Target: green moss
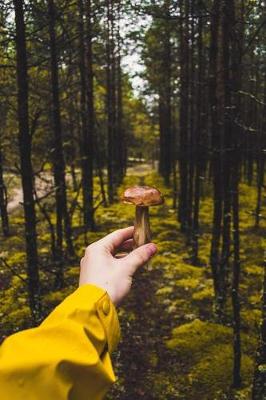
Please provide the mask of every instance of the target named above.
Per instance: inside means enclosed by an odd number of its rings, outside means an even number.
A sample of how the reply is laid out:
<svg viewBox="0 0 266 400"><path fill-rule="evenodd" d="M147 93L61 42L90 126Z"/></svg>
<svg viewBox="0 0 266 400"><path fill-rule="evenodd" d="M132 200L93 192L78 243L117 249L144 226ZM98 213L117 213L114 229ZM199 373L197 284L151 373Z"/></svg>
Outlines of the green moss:
<svg viewBox="0 0 266 400"><path fill-rule="evenodd" d="M59 291L51 292L45 295L43 301L44 299L44 303L49 306L55 306L57 305L64 300L67 296L73 292L73 288L72 287L69 287L62 289Z"/></svg>
<svg viewBox="0 0 266 400"><path fill-rule="evenodd" d="M152 391L153 397L151 398L156 398L156 400L175 399L179 399L179 391L177 387L177 379L175 379L179 377L172 376L164 372L153 374L151 384L152 382Z"/></svg>
<svg viewBox="0 0 266 400"><path fill-rule="evenodd" d="M247 265L249 266L245 266L244 271L246 273L251 276L256 276L261 277L263 274L263 268L261 266L253 265Z"/></svg>
<svg viewBox="0 0 266 400"><path fill-rule="evenodd" d="M173 292L173 287L165 286L167 287L163 287L159 289L156 291L156 295L165 295L169 294Z"/></svg>
<svg viewBox="0 0 266 400"><path fill-rule="evenodd" d="M21 264L24 264L26 260L26 256L25 251L17 251L8 257L8 261L9 265L19 266L17 265Z"/></svg>
<svg viewBox="0 0 266 400"><path fill-rule="evenodd" d="M200 398L202 400L213 400L219 392L225 393L230 386L232 378L233 358L233 351L232 346L233 338L232 329L228 327L195 319L194 321L180 326L172 330L172 338L166 342L167 348L174 351L178 360L185 363L188 382L189 386L188 390L192 399ZM252 376L253 368L253 362L250 356L255 348L255 341L247 335L242 335L243 345L242 364L242 368L241 372L244 385L249 385Z"/></svg>
<svg viewBox="0 0 266 400"><path fill-rule="evenodd" d="M69 268L66 270L65 277L68 278L74 279L80 276L79 275L80 270L79 266L75 266L70 268Z"/></svg>
<svg viewBox="0 0 266 400"><path fill-rule="evenodd" d="M196 301L208 301L213 299L214 295L214 291L212 286L206 286L208 287L204 287L203 289L192 294L192 299Z"/></svg>
<svg viewBox="0 0 266 400"><path fill-rule="evenodd" d="M158 361L159 361L158 357L155 351L151 351L153 352L150 352L149 357L149 364L150 364L152 368L156 368L157 364L158 366Z"/></svg>
<svg viewBox="0 0 266 400"><path fill-rule="evenodd" d="M183 279L180 279L175 282L175 285L179 287L183 287L185 290L194 289L198 287L199 285L199 280L194 278L187 278Z"/></svg>
<svg viewBox="0 0 266 400"><path fill-rule="evenodd" d="M177 279L186 279L190 278L199 279L203 277L204 271L201 269L182 262L179 256L175 257L174 255L166 255L164 256L156 256L154 260L154 264L162 267L165 273L165 277L169 279L169 280L173 280L173 285Z"/></svg>
<svg viewBox="0 0 266 400"><path fill-rule="evenodd" d="M241 314L242 320L242 326L247 328L250 329L258 330L261 322L261 318L262 314L261 309L245 309L247 310L242 310Z"/></svg>
<svg viewBox="0 0 266 400"><path fill-rule="evenodd" d="M25 307L18 308L9 313L8 320L11 325L20 327L24 325L25 321L27 321L31 320L31 314L30 310L28 306L23 306Z"/></svg>
<svg viewBox="0 0 266 400"><path fill-rule="evenodd" d="M166 312L170 314L173 314L175 317L180 315L180 309L185 315L185 316L190 314L186 314L184 313L188 313L192 310L190 310L191 304L184 299L171 299L170 305L168 305L165 309ZM193 316L193 320L194 319L197 317Z"/></svg>
<svg viewBox="0 0 266 400"><path fill-rule="evenodd" d="M250 296L249 297L249 302L251 305L255 305L259 307L260 307L262 298L262 293L258 292L260 293L256 293Z"/></svg>
<svg viewBox="0 0 266 400"><path fill-rule="evenodd" d="M227 392L232 382L233 358L233 353L231 344L225 345L216 344L218 345L212 347L211 351L202 354L200 361L191 368L189 375L191 386L191 395L192 397L197 395L201 400L212 400L217 392ZM253 363L250 357L243 355L242 358L241 369L241 373L243 384L244 385L250 384L250 379L254 369Z"/></svg>
<svg viewBox="0 0 266 400"><path fill-rule="evenodd" d="M163 231L157 234L156 237L156 241L160 242L161 241L177 241L177 231L175 230L163 230ZM173 242L172 245L173 247Z"/></svg>
<svg viewBox="0 0 266 400"><path fill-rule="evenodd" d="M162 241L158 242L156 238L155 236L153 242L156 243L158 246L158 250L163 254L169 255L167 253L176 251L175 250L175 246L173 249L173 241L167 240L169 241Z"/></svg>
<svg viewBox="0 0 266 400"><path fill-rule="evenodd" d="M166 344L169 349L174 349L180 354L185 357L189 356L191 361L198 358L200 356L201 358L201 352L207 347L214 343L221 342L231 341L232 335L231 329L222 325L216 324L209 322L204 322L196 318L194 321L180 326L172 330L172 339L168 340Z"/></svg>

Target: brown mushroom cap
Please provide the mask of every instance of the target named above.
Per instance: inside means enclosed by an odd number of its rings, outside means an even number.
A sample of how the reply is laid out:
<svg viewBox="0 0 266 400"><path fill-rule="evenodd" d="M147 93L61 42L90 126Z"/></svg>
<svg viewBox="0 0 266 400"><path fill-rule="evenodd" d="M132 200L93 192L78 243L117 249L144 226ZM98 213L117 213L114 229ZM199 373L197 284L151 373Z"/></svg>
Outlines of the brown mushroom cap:
<svg viewBox="0 0 266 400"><path fill-rule="evenodd" d="M147 206L153 206L163 204L164 200L163 196L159 190L153 187L145 186L135 186L127 189L125 191L122 196L122 200L124 203L131 204L144 207Z"/></svg>

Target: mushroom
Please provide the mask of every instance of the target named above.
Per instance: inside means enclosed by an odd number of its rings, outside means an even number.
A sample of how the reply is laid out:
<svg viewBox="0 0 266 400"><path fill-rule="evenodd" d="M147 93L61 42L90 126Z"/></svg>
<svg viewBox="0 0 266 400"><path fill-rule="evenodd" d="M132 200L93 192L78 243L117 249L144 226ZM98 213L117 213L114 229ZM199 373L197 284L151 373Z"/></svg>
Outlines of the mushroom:
<svg viewBox="0 0 266 400"><path fill-rule="evenodd" d="M153 187L145 186L134 186L125 190L122 197L122 201L127 204L131 204L136 206L135 215L134 227L133 242L133 247L136 248L151 241L151 234L149 222L149 206L154 206L162 204L164 202L164 198L159 190Z"/></svg>

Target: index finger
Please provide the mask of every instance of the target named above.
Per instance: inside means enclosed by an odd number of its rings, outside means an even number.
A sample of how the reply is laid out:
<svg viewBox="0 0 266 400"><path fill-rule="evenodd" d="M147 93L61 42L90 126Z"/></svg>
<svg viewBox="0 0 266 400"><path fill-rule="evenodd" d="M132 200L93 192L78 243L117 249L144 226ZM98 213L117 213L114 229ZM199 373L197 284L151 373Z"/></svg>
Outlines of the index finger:
<svg viewBox="0 0 266 400"><path fill-rule="evenodd" d="M118 247L125 241L133 237L134 226L130 226L130 227L119 229L109 234L97 242L100 244L106 247L111 252L115 250Z"/></svg>

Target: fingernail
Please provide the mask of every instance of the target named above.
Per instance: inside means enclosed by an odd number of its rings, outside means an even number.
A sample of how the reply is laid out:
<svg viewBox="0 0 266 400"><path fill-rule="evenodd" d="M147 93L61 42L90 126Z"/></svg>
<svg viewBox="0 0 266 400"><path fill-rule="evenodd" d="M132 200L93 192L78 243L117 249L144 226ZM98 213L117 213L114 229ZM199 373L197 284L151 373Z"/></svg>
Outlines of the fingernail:
<svg viewBox="0 0 266 400"><path fill-rule="evenodd" d="M157 249L156 245L154 243L150 243L147 248L150 256L154 255L156 253Z"/></svg>

